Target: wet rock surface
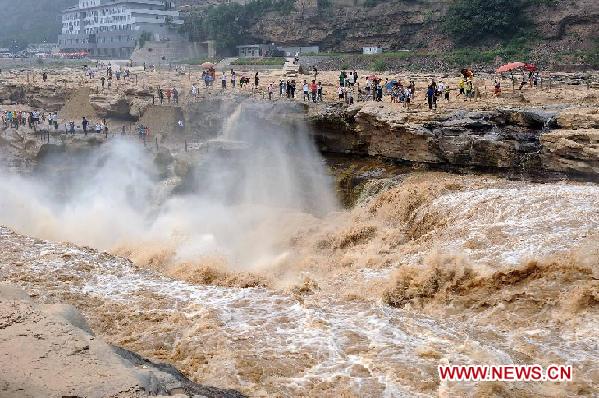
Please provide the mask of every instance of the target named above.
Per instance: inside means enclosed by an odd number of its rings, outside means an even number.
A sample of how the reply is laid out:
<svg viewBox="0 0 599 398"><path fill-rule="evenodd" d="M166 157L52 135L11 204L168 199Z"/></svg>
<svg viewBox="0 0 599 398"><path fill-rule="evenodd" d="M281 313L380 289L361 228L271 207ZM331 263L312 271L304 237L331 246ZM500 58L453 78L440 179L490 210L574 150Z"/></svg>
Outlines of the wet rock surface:
<svg viewBox="0 0 599 398"><path fill-rule="evenodd" d="M77 396L134 398L160 395L164 396L230 398L245 396L232 390L223 390L199 385L190 381L172 366L149 361L130 351L107 344L100 338L94 335L84 318L73 306L57 304L35 304L24 291L12 285L0 284L0 345L3 358L0 362L0 396L5 397ZM28 372L34 369L35 376Z"/></svg>

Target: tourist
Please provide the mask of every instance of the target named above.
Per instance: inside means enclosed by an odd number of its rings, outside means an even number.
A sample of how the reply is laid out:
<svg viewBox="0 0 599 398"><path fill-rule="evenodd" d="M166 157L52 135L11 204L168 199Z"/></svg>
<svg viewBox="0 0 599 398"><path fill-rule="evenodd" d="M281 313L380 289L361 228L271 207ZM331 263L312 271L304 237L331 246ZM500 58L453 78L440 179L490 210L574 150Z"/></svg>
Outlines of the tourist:
<svg viewBox="0 0 599 398"><path fill-rule="evenodd" d="M501 85L500 81L496 80L495 82L494 89L494 96L499 97L501 93Z"/></svg>
<svg viewBox="0 0 599 398"><path fill-rule="evenodd" d="M317 87L317 97L318 101L322 102L323 100L323 89L322 84L319 80Z"/></svg>
<svg viewBox="0 0 599 398"><path fill-rule="evenodd" d="M381 102L382 101L383 93L383 87L380 80L378 81L376 81L376 100L377 102Z"/></svg>
<svg viewBox="0 0 599 398"><path fill-rule="evenodd" d="M69 124L69 131L71 134L75 134L75 123L74 121L70 121Z"/></svg>
<svg viewBox="0 0 599 398"><path fill-rule="evenodd" d="M227 79L226 72L223 71L221 78L221 87L222 89L226 89L227 85Z"/></svg>
<svg viewBox="0 0 599 398"><path fill-rule="evenodd" d="M256 88L257 89L259 85L259 72L257 72L255 73L254 82L254 88Z"/></svg>
<svg viewBox="0 0 599 398"><path fill-rule="evenodd" d="M461 95L465 95L465 82L463 78L461 78L458 84L459 92L457 96L455 97L459 97Z"/></svg>
<svg viewBox="0 0 599 398"><path fill-rule="evenodd" d="M349 87L345 87L343 88L344 92L344 96L346 104L349 105L353 104L354 101L353 96L353 91L348 88Z"/></svg>
<svg viewBox="0 0 599 398"><path fill-rule="evenodd" d="M341 71L339 77L339 84L341 87L345 87L346 75L345 71Z"/></svg>
<svg viewBox="0 0 599 398"><path fill-rule="evenodd" d="M105 87L106 78L103 76L100 78L101 82L102 89L106 88Z"/></svg>
<svg viewBox="0 0 599 398"><path fill-rule="evenodd" d="M158 91L158 95L160 102L161 106L163 104L164 100L164 92L159 86Z"/></svg>
<svg viewBox="0 0 599 398"><path fill-rule="evenodd" d="M440 81L437 86L436 89L437 95L440 96L444 94L445 84L441 81Z"/></svg>
<svg viewBox="0 0 599 398"><path fill-rule="evenodd" d="M316 103L317 97L317 89L318 91L317 85L315 80L312 80L311 84L310 85L310 90L313 104L314 103Z"/></svg>
<svg viewBox="0 0 599 398"><path fill-rule="evenodd" d="M103 126L99 123L101 122L97 122L95 125L95 132L96 134L100 134L103 129Z"/></svg>
<svg viewBox="0 0 599 398"><path fill-rule="evenodd" d="M232 68L231 70L231 84L232 88L235 88L236 86L236 82L237 76L236 78L236 73Z"/></svg>
<svg viewBox="0 0 599 398"><path fill-rule="evenodd" d="M87 117L83 117L82 122L82 128L84 132L85 135L87 135L87 130L89 122L86 118Z"/></svg>
<svg viewBox="0 0 599 398"><path fill-rule="evenodd" d="M273 92L274 88L273 87L273 83L270 83L268 87L268 92L269 100L272 100Z"/></svg>
<svg viewBox="0 0 599 398"><path fill-rule="evenodd" d="M172 91L170 88L167 88L165 93L166 95L168 105L169 104L171 103Z"/></svg>
<svg viewBox="0 0 599 398"><path fill-rule="evenodd" d="M451 101L450 100L450 88L448 84L444 86L444 97L447 102Z"/></svg>
<svg viewBox="0 0 599 398"><path fill-rule="evenodd" d="M42 77L44 84L47 80L48 76L46 72L43 72Z"/></svg>
<svg viewBox="0 0 599 398"><path fill-rule="evenodd" d="M285 90L285 84L283 80L280 80L279 85L279 97L283 97Z"/></svg>
<svg viewBox="0 0 599 398"><path fill-rule="evenodd" d="M434 105L436 110L436 94L435 89L431 83L428 87L427 94L426 93L428 105L429 110L432 110Z"/></svg>
<svg viewBox="0 0 599 398"><path fill-rule="evenodd" d="M341 85L340 84L337 91L338 93L338 99L342 101L345 99L344 87Z"/></svg>
<svg viewBox="0 0 599 398"><path fill-rule="evenodd" d="M294 99L295 99L296 84L295 80L292 80L291 83L291 98Z"/></svg>
<svg viewBox="0 0 599 398"><path fill-rule="evenodd" d="M473 82L471 78L468 78L466 81L465 93L466 99L470 99L474 98L474 91Z"/></svg>
<svg viewBox="0 0 599 398"><path fill-rule="evenodd" d="M309 102L309 86L306 80L304 80L303 85L303 101L305 102L307 99Z"/></svg>
<svg viewBox="0 0 599 398"><path fill-rule="evenodd" d="M179 102L179 93L177 89L175 88L173 88L172 91L173 96L173 100L174 104L178 104Z"/></svg>

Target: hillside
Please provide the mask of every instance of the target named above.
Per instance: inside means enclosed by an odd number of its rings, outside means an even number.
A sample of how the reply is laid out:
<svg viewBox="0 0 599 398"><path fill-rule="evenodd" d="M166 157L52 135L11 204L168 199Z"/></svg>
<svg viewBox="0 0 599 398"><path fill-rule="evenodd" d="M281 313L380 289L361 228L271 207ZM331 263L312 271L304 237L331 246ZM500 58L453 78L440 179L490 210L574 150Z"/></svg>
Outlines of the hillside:
<svg viewBox="0 0 599 398"><path fill-rule="evenodd" d="M360 6L346 6L355 2L341 0L319 0L311 6L290 0L257 0L250 6L228 5L201 12L188 18L187 29L195 39L218 39L223 50L235 50L233 45L254 42L294 45L320 45L321 51L344 52L360 51L363 46L379 45L390 51L407 49L437 54L458 49L470 49L474 52L486 51L484 62L489 62L496 56L510 57L519 53L534 54L533 59L561 59L565 62L594 64L598 62L596 33L599 29L599 2L592 0L403 0L356 2ZM284 6L289 3L295 3L290 9Z"/></svg>
<svg viewBox="0 0 599 398"><path fill-rule="evenodd" d="M21 0L17 1L9 0L0 0L0 9L3 10L3 19L0 25L0 46L7 47L16 41L18 45L22 46L28 43L35 43L44 41L51 42L55 42L61 26L60 14L62 10L77 3L77 0Z"/></svg>
<svg viewBox="0 0 599 398"><path fill-rule="evenodd" d="M179 6L192 5L196 11L186 14L185 32L194 40L215 39L222 55L234 53L236 45L251 43L274 43L286 45L319 45L324 52L357 52L364 46L379 45L389 51L412 50L412 54L419 52L429 57L450 57L458 62L463 60L485 63L527 55L530 61L588 65L599 68L599 41L596 34L599 29L599 2L595 0L392 0L255 0L245 6L234 3L211 8L204 7L219 1L195 0L177 0ZM0 0L0 7L11 10L11 16L0 25L0 46L5 47L16 41L22 45L30 42L55 41L60 28L60 10L75 4L78 0Z"/></svg>

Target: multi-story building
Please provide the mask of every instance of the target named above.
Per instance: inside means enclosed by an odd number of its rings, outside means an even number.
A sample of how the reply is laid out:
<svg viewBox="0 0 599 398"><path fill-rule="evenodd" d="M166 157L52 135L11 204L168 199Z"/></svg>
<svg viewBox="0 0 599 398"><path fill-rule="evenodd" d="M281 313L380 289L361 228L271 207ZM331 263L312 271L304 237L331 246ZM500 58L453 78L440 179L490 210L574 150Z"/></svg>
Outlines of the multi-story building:
<svg viewBox="0 0 599 398"><path fill-rule="evenodd" d="M79 4L74 7L64 10L62 16L62 31L59 37L59 48L64 51L86 51L95 57L129 59L139 40L150 41L164 41L172 38L179 39L175 27L183 23L173 5L172 1L150 0L79 0Z"/></svg>

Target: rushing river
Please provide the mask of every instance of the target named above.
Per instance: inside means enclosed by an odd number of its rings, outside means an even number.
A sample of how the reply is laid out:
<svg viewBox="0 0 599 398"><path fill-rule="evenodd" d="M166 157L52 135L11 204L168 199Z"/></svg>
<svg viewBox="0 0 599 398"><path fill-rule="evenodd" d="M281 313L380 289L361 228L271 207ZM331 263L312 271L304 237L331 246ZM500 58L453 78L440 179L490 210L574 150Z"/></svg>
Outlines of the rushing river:
<svg viewBox="0 0 599 398"><path fill-rule="evenodd" d="M596 184L510 182L500 178L421 172L376 179L367 184L357 207L345 211L336 204L331 176L301 125L292 124L288 131L254 118L242 108L232 114L219 139L211 141L211 151L158 163L137 144L116 140L89 154L54 158L37 177L3 174L0 189L0 226L0 262L0 277L19 284L43 302L70 302L82 309L94 330L109 341L154 359L172 363L196 382L235 389L256 397L569 396L591 395L599 361L596 300L598 264L599 188ZM576 377L574 383L440 383L436 367L446 364L572 363Z"/></svg>

